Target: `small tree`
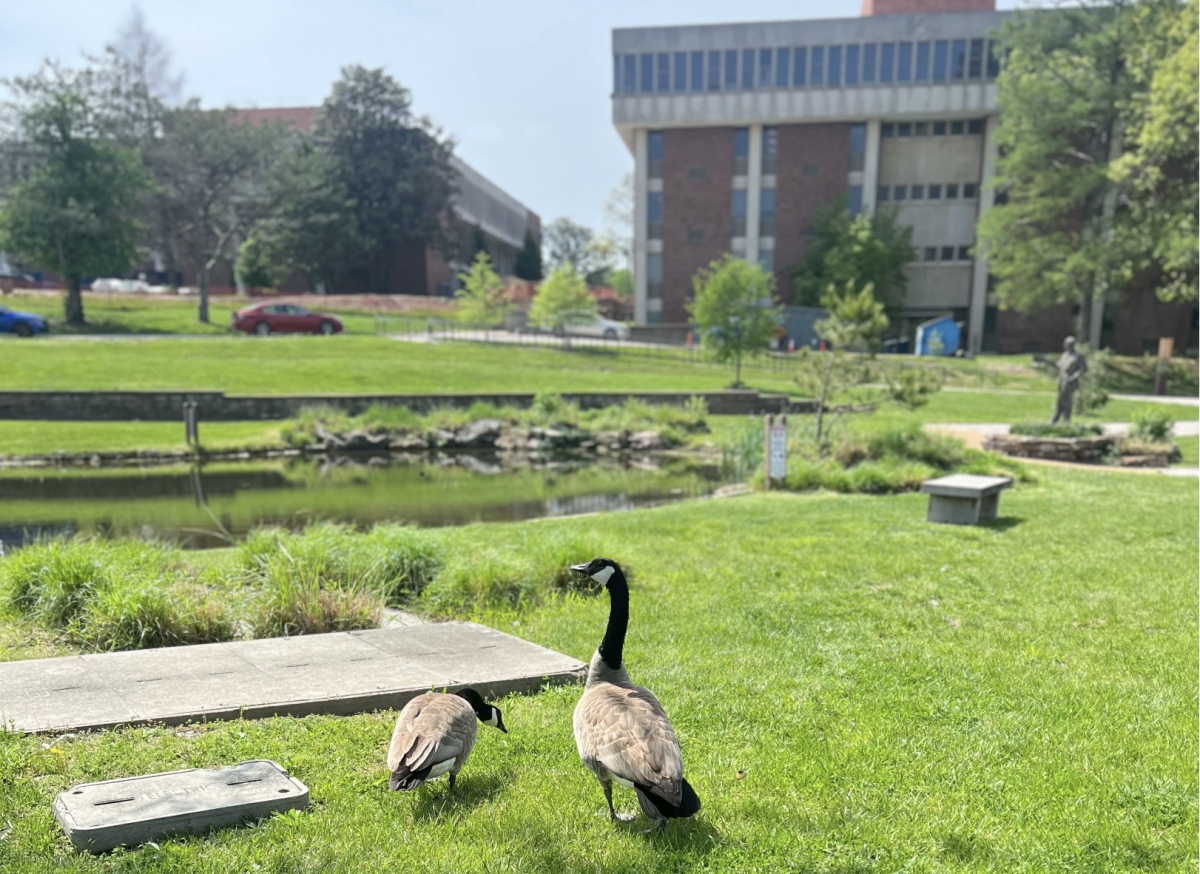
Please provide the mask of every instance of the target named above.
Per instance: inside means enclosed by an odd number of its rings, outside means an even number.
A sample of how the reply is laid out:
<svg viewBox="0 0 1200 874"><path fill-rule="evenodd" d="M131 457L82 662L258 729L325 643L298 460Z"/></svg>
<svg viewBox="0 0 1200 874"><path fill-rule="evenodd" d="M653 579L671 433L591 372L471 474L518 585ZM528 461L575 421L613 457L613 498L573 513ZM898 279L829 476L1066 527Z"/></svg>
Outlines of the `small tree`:
<svg viewBox="0 0 1200 874"><path fill-rule="evenodd" d="M251 236L240 247L235 269L238 280L244 285L251 288L275 288L283 278L284 269L278 262L269 247L256 237Z"/></svg>
<svg viewBox="0 0 1200 874"><path fill-rule="evenodd" d="M849 280L840 294L831 283L820 301L830 314L827 319L818 321L813 328L831 349L815 357L806 352L802 358L799 382L817 395L815 438L822 456L826 453L824 418L830 397L853 386L862 385L869 376L863 362L848 358L843 350L851 347L878 344L888 324L882 304L874 299L872 286L869 282L859 291L855 291L854 280Z"/></svg>
<svg viewBox="0 0 1200 874"><path fill-rule="evenodd" d="M530 320L542 327L560 331L564 328L567 318L574 314L595 312L596 306L584 280L569 264L563 264L555 269L547 280L542 283L534 299L529 315Z"/></svg>
<svg viewBox="0 0 1200 874"><path fill-rule="evenodd" d="M527 229L523 247L517 256L514 266L514 273L518 278L528 281L540 281L543 277L541 246L530 230Z"/></svg>
<svg viewBox="0 0 1200 874"><path fill-rule="evenodd" d="M775 278L759 267L727 255L699 272L694 279L695 298L686 308L699 327L703 344L713 350L718 361L735 361L735 388L742 385L740 374L743 355L757 355L765 350L779 323L781 312L775 304Z"/></svg>
<svg viewBox="0 0 1200 874"><path fill-rule="evenodd" d="M458 274L463 286L454 293L459 302L459 311L465 320L472 323L491 325L501 321L510 308L510 303L505 299L506 287L503 281L493 269L489 255L485 252L478 252L468 272Z"/></svg>

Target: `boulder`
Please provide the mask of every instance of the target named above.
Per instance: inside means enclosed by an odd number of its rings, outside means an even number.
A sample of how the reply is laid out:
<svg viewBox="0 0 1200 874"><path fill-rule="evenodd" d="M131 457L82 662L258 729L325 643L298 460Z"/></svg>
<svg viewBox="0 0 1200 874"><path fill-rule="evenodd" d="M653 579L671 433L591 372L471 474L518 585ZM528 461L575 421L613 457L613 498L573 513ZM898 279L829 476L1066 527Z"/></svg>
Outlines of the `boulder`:
<svg viewBox="0 0 1200 874"><path fill-rule="evenodd" d="M458 431L455 436L455 441L457 445L465 447L489 447L495 445L503 432L505 424L502 420L493 418L486 418L469 423Z"/></svg>
<svg viewBox="0 0 1200 874"><path fill-rule="evenodd" d="M634 450L641 451L655 450L665 448L665 444L658 432L654 431L640 431L630 435L629 440L629 447Z"/></svg>

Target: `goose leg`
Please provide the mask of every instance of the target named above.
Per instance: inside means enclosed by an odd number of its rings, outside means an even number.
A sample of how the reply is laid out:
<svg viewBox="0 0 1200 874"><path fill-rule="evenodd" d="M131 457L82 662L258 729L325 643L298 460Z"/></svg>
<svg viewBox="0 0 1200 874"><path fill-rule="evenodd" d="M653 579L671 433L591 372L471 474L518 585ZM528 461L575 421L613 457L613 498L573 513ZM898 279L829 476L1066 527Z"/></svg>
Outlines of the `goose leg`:
<svg viewBox="0 0 1200 874"><path fill-rule="evenodd" d="M456 774L452 772L448 775L449 781L448 792L452 792L454 789L456 781Z"/></svg>
<svg viewBox="0 0 1200 874"><path fill-rule="evenodd" d="M612 781L600 780L608 806L610 814L610 820L614 822L629 822L636 818L634 814L618 814L615 810L612 799Z"/></svg>

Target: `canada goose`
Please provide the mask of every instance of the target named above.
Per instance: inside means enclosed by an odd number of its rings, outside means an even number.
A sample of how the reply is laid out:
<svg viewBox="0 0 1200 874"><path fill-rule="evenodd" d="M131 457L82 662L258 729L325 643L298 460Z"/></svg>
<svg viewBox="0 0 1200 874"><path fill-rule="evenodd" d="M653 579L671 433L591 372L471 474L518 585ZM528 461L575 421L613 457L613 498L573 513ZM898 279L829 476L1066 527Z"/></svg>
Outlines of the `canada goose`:
<svg viewBox="0 0 1200 874"><path fill-rule="evenodd" d="M606 587L610 597L610 611L605 635L591 661L584 692L574 711L574 733L580 756L602 786L612 819L630 819L616 815L612 800L612 782L635 791L643 813L656 822L652 829L664 826L667 819L689 817L700 811L700 800L683 775L682 751L665 711L650 690L633 685L621 659L628 621L629 595L627 581L620 567L611 560L599 558L570 568Z"/></svg>
<svg viewBox="0 0 1200 874"><path fill-rule="evenodd" d="M393 734L388 755L388 766L391 773L389 789L407 791L415 789L427 781L448 773L450 790L454 787L457 774L469 758L476 740L476 720L507 733L500 709L485 702L477 690L466 688L452 694L429 692L412 699L400 712Z"/></svg>

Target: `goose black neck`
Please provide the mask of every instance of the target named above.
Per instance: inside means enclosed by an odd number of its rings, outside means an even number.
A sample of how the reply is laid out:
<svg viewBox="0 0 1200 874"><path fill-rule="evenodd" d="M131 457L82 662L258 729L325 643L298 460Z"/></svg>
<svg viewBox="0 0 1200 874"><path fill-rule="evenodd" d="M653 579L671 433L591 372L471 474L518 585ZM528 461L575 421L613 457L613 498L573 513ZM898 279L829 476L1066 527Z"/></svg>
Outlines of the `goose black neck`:
<svg viewBox="0 0 1200 874"><path fill-rule="evenodd" d="M625 640L629 616L629 593L626 580L622 572L618 568L612 575L607 584L610 600L610 612L605 635L599 647L600 656L608 667L615 670L621 667L623 646Z"/></svg>
<svg viewBox="0 0 1200 874"><path fill-rule="evenodd" d="M490 718L490 708L479 693L475 689L467 687L455 693L455 694L466 701L472 708L480 719Z"/></svg>

